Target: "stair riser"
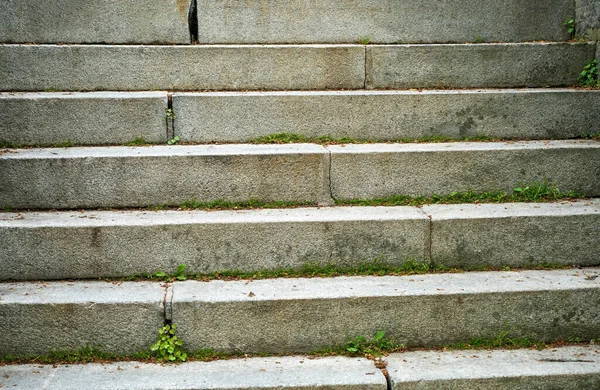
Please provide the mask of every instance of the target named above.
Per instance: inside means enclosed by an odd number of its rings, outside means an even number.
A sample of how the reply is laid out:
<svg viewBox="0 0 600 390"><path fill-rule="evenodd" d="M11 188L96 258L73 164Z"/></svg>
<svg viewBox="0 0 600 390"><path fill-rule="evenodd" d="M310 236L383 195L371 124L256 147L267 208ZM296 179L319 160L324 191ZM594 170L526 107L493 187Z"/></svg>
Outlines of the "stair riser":
<svg viewBox="0 0 600 390"><path fill-rule="evenodd" d="M127 0L98 1L90 0L46 0L42 2L35 0L20 0L18 1L3 1L0 5L0 42L7 43L136 43L144 44L161 43L175 43L186 44L190 42L190 35L188 25L188 8L189 0L147 0L134 2Z"/></svg>
<svg viewBox="0 0 600 390"><path fill-rule="evenodd" d="M520 183L542 182L546 180L555 184L564 191L575 191L592 196L600 195L600 143L594 142L590 143L582 142L563 143L556 141L522 143L472 143L385 145L375 148L369 145L328 146L332 156L331 166L332 198L337 199L364 199L384 197L399 194L415 195L446 194L456 191L470 191L481 192L493 190L502 190L510 193Z"/></svg>
<svg viewBox="0 0 600 390"><path fill-rule="evenodd" d="M576 337L586 340L596 337L600 324L596 309L600 303L600 280L587 278L600 272L596 269L553 271L494 272L396 277L364 277L320 279L284 279L230 282L176 282L170 287L157 283L126 282L122 283L91 282L17 283L0 285L0 323L5 329L6 340L0 346L0 355L46 354L51 350L74 350L88 345L102 348L106 352L129 354L147 349L156 339L157 330L164 324L165 302L171 302L169 313L186 350L191 351L207 348L238 353L253 352L301 352L344 344L349 336L362 335L366 337L384 329L387 338L411 346L429 346L468 340L474 337L492 337L508 329L512 337L526 336L543 341L561 340Z"/></svg>
<svg viewBox="0 0 600 390"><path fill-rule="evenodd" d="M403 45L381 46L346 45L307 45L135 46L53 45L0 45L0 73L6 74L0 81L0 91L79 91L102 90L126 91L147 90L297 90L423 88L457 88L569 86L575 84L583 66L595 56L595 43L580 43L490 44L482 45Z"/></svg>
<svg viewBox="0 0 600 390"><path fill-rule="evenodd" d="M253 43L358 42L363 38L375 43L413 42L473 42L477 40L498 41L564 40L569 37L561 23L575 14L574 0L555 0L541 3L521 0L505 1L501 3L491 0L478 2L476 8L469 0L427 2L412 0L400 2L394 0L350 2L345 0L307 1L263 1L249 2L198 0L199 42L204 43Z"/></svg>
<svg viewBox="0 0 600 390"><path fill-rule="evenodd" d="M139 283L122 285L100 282L86 284L61 282L50 284L0 284L0 294L4 298L0 303L0 325L6 328L7 339L0 347L0 356L12 355L19 356L30 354L48 354L51 350L62 351L74 351L87 346L103 346L105 351L121 354L131 354L148 349L157 339L158 329L164 325L164 303L165 289L157 283Z"/></svg>
<svg viewBox="0 0 600 390"><path fill-rule="evenodd" d="M1 280L32 280L125 277L137 274L153 274L159 271L174 272L180 264L187 264L187 273L209 273L233 270L252 272L302 267L307 264L349 267L376 261L380 263L399 266L411 257L414 261L432 260L435 265L464 268L489 267L525 267L546 263L570 265L599 265L600 242L596 238L600 226L600 202L595 200L570 203L544 204L458 205L426 206L421 209L409 207L372 207L206 212L120 212L8 213L0 214L0 263L4 264Z"/></svg>
<svg viewBox="0 0 600 390"><path fill-rule="evenodd" d="M331 198L340 200L377 198L395 195L446 195L456 191L471 191L479 192L501 190L510 193L519 184L548 181L564 191L576 191L588 196L600 196L600 143L596 141L532 141L510 143L383 144L349 145L323 147L311 144L279 145L160 146L141 148L116 147L111 148L17 149L0 154L0 207L22 209L65 209L164 205L177 206L188 200L208 201L223 200L238 202L249 200L307 202L331 204Z"/></svg>
<svg viewBox="0 0 600 390"><path fill-rule="evenodd" d="M405 138L419 138L437 135L454 138L480 136L503 138L516 137L532 139L570 138L600 132L600 110L581 110L581 107L600 107L600 91L546 90L517 90L503 91L489 90L485 91L436 91L336 92L176 93L173 97L173 108L176 114L176 132L184 142L242 142L280 132L296 133L309 137L330 136L336 138L348 137L357 139L394 140Z"/></svg>
<svg viewBox="0 0 600 390"><path fill-rule="evenodd" d="M417 45L367 46L367 87L373 89L433 88L526 87L561 86L576 85L581 70L595 55L595 44L591 42L580 44L520 44L464 45Z"/></svg>
<svg viewBox="0 0 600 390"><path fill-rule="evenodd" d="M428 255L429 222L426 216L415 208L397 208L392 210L368 208L364 209L311 209L235 212L171 212L167 213L139 212L123 214L109 213L66 213L59 216L48 214L41 217L51 225L35 224L26 227L0 221L0 262L5 265L0 279L31 280L112 277L122 277L142 273L153 274L159 271L173 272L181 264L187 264L186 273L209 273L228 270L253 271L299 268L306 264L326 266L330 264L349 267L379 259L382 264L401 264L410 258L422 260ZM51 227L53 221L58 220L65 225ZM84 226L68 226L72 223L89 222Z"/></svg>
<svg viewBox="0 0 600 390"><path fill-rule="evenodd" d="M39 153L46 154L46 158L14 159L15 153L0 154L0 205L18 208L56 208L143 207L153 205L165 205L178 206L187 200L213 201L221 199L233 201L246 201L252 199L267 201L329 202L329 192L326 184L329 160L323 148L315 145L286 146L282 154L280 149L263 149L259 146L234 145L217 147L209 146L187 147L121 148L83 149L79 148L57 149L37 149Z"/></svg>
<svg viewBox="0 0 600 390"><path fill-rule="evenodd" d="M93 46L86 45L72 46L52 46L0 45L0 74L7 74L0 81L0 90L41 91L52 90L73 91L108 90L118 91L161 90L255 90L350 89L364 88L364 47L359 45L281 46Z"/></svg>
<svg viewBox="0 0 600 390"><path fill-rule="evenodd" d="M431 217L431 257L434 264L442 264L449 267L473 268L482 267L502 268L507 266L514 267L524 267L542 264L587 265L600 265L600 241L597 236L600 229L600 202L582 201L577 203L496 205L443 205L423 206L423 211Z"/></svg>
<svg viewBox="0 0 600 390"><path fill-rule="evenodd" d="M77 93L73 94L61 93L0 94L0 143L9 143L21 145L35 145L42 146L60 144L68 141L78 145L124 144L140 137L147 143L167 143L166 113L168 106L167 92L157 92L155 93Z"/></svg>
<svg viewBox="0 0 600 390"><path fill-rule="evenodd" d="M541 4L518 0L499 3L492 0L487 0L475 7L468 1L445 1L428 4L415 0L399 3L392 0L348 3L344 0L278 2L231 2L200 0L198 4L198 41L202 43L355 43L365 40L376 43L410 43L496 41L512 42L542 40L557 41L569 39L569 34L561 23L576 14L574 0L555 0ZM0 42L15 43L190 43L188 12L189 0L147 1L137 4L122 0L107 2L83 2L47 1L42 4L33 0L0 4ZM515 15L527 15L527 18L516 18Z"/></svg>

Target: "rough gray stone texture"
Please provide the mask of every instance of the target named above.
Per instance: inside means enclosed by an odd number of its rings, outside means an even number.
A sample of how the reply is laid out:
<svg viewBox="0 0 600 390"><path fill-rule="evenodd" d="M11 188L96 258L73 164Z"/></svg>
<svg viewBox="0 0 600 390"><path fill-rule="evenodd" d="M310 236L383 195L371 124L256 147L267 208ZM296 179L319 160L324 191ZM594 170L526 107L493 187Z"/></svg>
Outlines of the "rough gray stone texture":
<svg viewBox="0 0 600 390"><path fill-rule="evenodd" d="M475 143L462 142L423 144L390 144L334 145L326 147L332 155L331 168L332 198L337 199L377 198L399 194L412 196L437 194L441 195L470 190L477 192L501 190L511 193L520 183L542 182L546 179L564 192L575 191L591 196L600 196L600 142L591 140L572 141L538 141Z"/></svg>
<svg viewBox="0 0 600 390"><path fill-rule="evenodd" d="M127 143L140 136L148 143L166 143L167 139L165 117L167 106L167 92L118 93L99 92L89 93L0 93L0 143L8 143L22 145L53 145L70 141L75 144L91 145Z"/></svg>
<svg viewBox="0 0 600 390"><path fill-rule="evenodd" d="M434 263L452 267L463 267L467 268L486 267L500 268L506 266L518 267L533 266L544 263L571 265L600 265L600 200L585 200L577 202L568 202L552 204L529 204L441 205L423 206L423 210L431 219L431 258Z"/></svg>
<svg viewBox="0 0 600 390"><path fill-rule="evenodd" d="M600 90L534 89L514 90L499 90L372 91L234 92L178 93L173 95L173 106L176 113L177 134L185 141L206 142L242 142L279 132L295 133L310 137L330 136L337 138L348 137L359 139L393 140L440 135L448 137L488 136L502 138L516 137L534 139L564 139L600 132L600 110L588 109L582 111L581 107L600 107Z"/></svg>
<svg viewBox="0 0 600 390"><path fill-rule="evenodd" d="M576 10L575 15L576 29L576 33L581 36L585 36L596 41L600 39L600 1L596 0L576 0Z"/></svg>
<svg viewBox="0 0 600 390"><path fill-rule="evenodd" d="M0 213L0 259L3 269L0 279L28 280L118 277L161 271L175 272L179 264L187 264L187 273L209 273L228 270L255 271L293 267L298 268L307 263L325 265L352 266L377 260L382 263L398 265L410 258L417 260L429 259L429 218L415 207L340 207L334 208L310 208L271 210L221 211L175 211L153 212L140 211L122 212L107 211L20 213Z"/></svg>
<svg viewBox="0 0 600 390"><path fill-rule="evenodd" d="M0 356L12 355L19 356L30 354L47 354L52 350L76 350L87 345L101 347L104 351L122 354L130 354L146 350L156 341L158 329L164 325L164 303L165 289L158 283L109 283L101 281L95 282L8 283L0 284L0 325L6 338L0 345Z"/></svg>
<svg viewBox="0 0 600 390"><path fill-rule="evenodd" d="M0 91L43 91L48 90L71 91L110 90L116 91L157 90L263 90L355 89L364 87L365 58L364 47L357 45L311 45L295 46L289 45L201 46L118 46L84 45L0 45Z"/></svg>
<svg viewBox="0 0 600 390"><path fill-rule="evenodd" d="M245 201L252 199L267 201L295 201L330 202L328 182L329 157L325 149L318 145L299 144L295 145L213 145L179 146L122 147L18 149L4 151L0 156L0 207L58 209L77 208L124 207L142 207L156 204L177 206L187 200L212 201L216 200Z"/></svg>
<svg viewBox="0 0 600 390"><path fill-rule="evenodd" d="M510 43L435 45L407 45L367 46L366 71L366 87L374 89L433 88L477 88L500 87L546 87L575 85L582 68L594 57L595 43L586 42L582 43L530 43L518 44Z"/></svg>
<svg viewBox="0 0 600 390"><path fill-rule="evenodd" d="M0 385L4 384L8 388L14 385L18 388L68 390L91 388L98 390L111 390L115 389L142 390L167 389L172 390L207 390L211 389L230 390L308 390L312 389L333 390L387 390L387 385L385 376L367 359L355 359L342 357L328 358L283 357L240 359L206 362L192 362L173 365L164 365L133 362L122 362L110 364L61 365L55 367L34 365L8 366L0 367Z"/></svg>
<svg viewBox="0 0 600 390"><path fill-rule="evenodd" d="M250 352L294 352L307 351L346 343L348 335L371 337L378 331L385 330L387 338L413 346L431 346L468 340L474 337L492 337L508 327L514 337L527 336L544 341L573 337L590 338L597 337L600 321L597 308L600 303L600 278L590 280L589 276L600 275L600 268L581 270L498 272L475 272L460 274L444 274L374 277L343 277L331 279L282 279L251 281L175 282L173 292L173 322L178 325L178 333L187 349L214 348L221 351Z"/></svg>
<svg viewBox="0 0 600 390"><path fill-rule="evenodd" d="M362 38L374 43L441 42L461 42L474 41L479 38L490 41L565 40L568 35L562 25L563 21L574 15L575 0L532 1L524 0L512 0L500 2L493 0L479 1L475 7L470 0L450 0L434 1L408 0L400 2L393 0L350 1L346 0L228 1L198 0L199 39L200 43L254 43L359 42Z"/></svg>
<svg viewBox="0 0 600 390"><path fill-rule="evenodd" d="M386 360L392 390L431 390L435 389L462 390L489 390L493 389L514 390L547 389L566 390L595 389L600 388L600 349L597 345L588 347L566 347L542 350L502 350L490 351L472 350L443 352L433 351L421 351L390 355Z"/></svg>
<svg viewBox="0 0 600 390"><path fill-rule="evenodd" d="M145 43L179 43L186 44L190 42L187 18L189 0L148 0L140 1L118 0L5 0L0 3L0 42L5 43Z"/></svg>

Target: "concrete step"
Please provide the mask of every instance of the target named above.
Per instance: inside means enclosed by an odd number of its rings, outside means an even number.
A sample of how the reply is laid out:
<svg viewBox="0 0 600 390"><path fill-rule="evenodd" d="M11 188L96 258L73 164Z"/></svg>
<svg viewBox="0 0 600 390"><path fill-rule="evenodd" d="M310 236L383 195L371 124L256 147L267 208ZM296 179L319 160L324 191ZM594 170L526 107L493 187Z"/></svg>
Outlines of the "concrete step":
<svg viewBox="0 0 600 390"><path fill-rule="evenodd" d="M600 132L600 110L581 110L581 107L600 106L600 91L563 89L370 91L218 92L175 93L172 97L175 133L184 142L244 142L278 132L292 132L309 137L328 136L338 138L370 139L383 141L432 136L454 137L487 136L497 138L558 139L580 137ZM167 143L167 122L168 92L101 92L23 93L0 93L0 144L50 146L70 142L76 145L124 144L141 137L146 143Z"/></svg>
<svg viewBox="0 0 600 390"><path fill-rule="evenodd" d="M430 88L530 87L570 86L576 84L581 71L586 64L595 57L595 45L592 41L582 43L543 43L509 44L501 43L466 45L462 44L442 45L399 45L367 46L366 59L366 87L373 89Z"/></svg>
<svg viewBox="0 0 600 390"><path fill-rule="evenodd" d="M502 272L481 272L403 276L320 278L197 282L193 281L175 282L171 285L143 282L108 283L104 281L82 282L8 283L0 284L0 321L6 337L0 348L0 356L9 355L44 354L51 350L76 349L87 345L97 347L107 352L130 354L149 348L155 340L164 315L177 325L177 334L187 352L206 348L242 354L253 352L286 353L303 352L347 343L348 336L361 335L369 337L382 329L389 340L412 346L431 346L469 340L475 337L494 337L507 328L513 337L527 337L546 342L576 337L586 340L596 338L600 323L596 310L600 302L600 268L577 270Z"/></svg>
<svg viewBox="0 0 600 390"><path fill-rule="evenodd" d="M600 196L600 142L592 140L573 141L540 141L471 143L465 142L426 144L362 144L322 146L311 144L263 145L217 145L20 149L5 150L0 156L0 207L18 209L66 209L120 207L143 207L157 204L175 206L189 200L212 201L221 199L235 202L252 200L302 202L329 204L335 199L377 198L393 195L445 195L455 191L483 191L502 190L510 192L521 183L550 181L564 191L576 191L589 196Z"/></svg>
<svg viewBox="0 0 600 390"><path fill-rule="evenodd" d="M48 90L75 91L112 90L116 91L155 90L241 90L282 89L286 90L311 89L358 89L364 87L365 49L359 45L278 45L272 46L250 45L195 46L69 45L0 45L0 75L0 90L11 91L44 91Z"/></svg>
<svg viewBox="0 0 600 390"><path fill-rule="evenodd" d="M90 0L46 0L42 2L35 0L20 0L0 2L0 42L5 43L136 43L144 44L161 43L190 43L190 35L188 23L188 0L147 0L134 2L127 0L98 1Z"/></svg>
<svg viewBox="0 0 600 390"><path fill-rule="evenodd" d="M87 45L0 45L0 75L0 91L73 91L108 90L120 91L149 90L290 90L428 88L543 87L552 86L569 86L575 84L582 69L595 55L596 44L592 42L577 43L479 44L444 45L379 45L375 46L319 44L307 45L209 45L187 46Z"/></svg>
<svg viewBox="0 0 600 390"><path fill-rule="evenodd" d="M467 390L482 389L500 389L504 390L523 389L596 389L600 387L600 348L597 344L587 347L566 347L541 350L527 350L463 351L431 352L427 351L393 354L386 359L388 363L387 369L389 374L391 390L463 389Z"/></svg>
<svg viewBox="0 0 600 390"><path fill-rule="evenodd" d="M131 354L137 351L147 350L157 339L158 329L164 326L166 288L157 283L144 282L128 283L108 283L103 281L89 282L70 282L63 281L50 283L22 283L0 284L0 325L11 328L8 332L10 339L0 345L0 356L12 355L21 356L32 354L48 354L51 350L64 351L75 351L87 346L102 346L104 350L119 354Z"/></svg>
<svg viewBox="0 0 600 390"><path fill-rule="evenodd" d="M67 208L142 207L152 205L169 205L176 206L188 200L212 201L222 199L234 201L246 201L252 199L268 201L329 202L328 175L329 157L322 146L307 144L292 145L222 145L78 148L12 149L0 155L0 203L1 207L62 209Z"/></svg>
<svg viewBox="0 0 600 390"><path fill-rule="evenodd" d="M533 139L570 138L600 132L600 110L586 109L580 107L600 107L600 90L544 89L492 90L361 91L227 92L179 93L173 94L173 109L176 114L176 132L183 142L243 142L280 132L295 133L310 137L330 136L336 138L348 137L357 139L394 140L405 138L419 138L435 135L450 137L486 136L500 138L516 137Z"/></svg>
<svg viewBox="0 0 600 390"><path fill-rule="evenodd" d="M85 388L92 388L98 390L120 389L125 390L150 390L159 389L182 390L288 390L303 390L310 389L331 390L387 390L386 379L382 373L371 361L361 358L332 357L328 358L284 357L266 357L245 359L215 361L206 363L192 362L173 365L164 365L135 362L104 363L100 364L46 366L34 365L8 366L0 367L0 385L4 384L8 388L18 388L58 390L73 390Z"/></svg>
<svg viewBox="0 0 600 390"><path fill-rule="evenodd" d="M496 41L563 40L569 36L561 23L575 15L574 1L565 0L546 1L542 3L517 0L499 2L492 0L479 1L475 8L471 2L463 0L426 1L410 0L400 2L393 0L374 0L350 3L346 0L300 1L221 2L198 0L198 12L199 42L204 43L253 43L358 42L362 39L377 43L451 42Z"/></svg>
<svg viewBox="0 0 600 390"><path fill-rule="evenodd" d="M173 285L172 319L178 326L178 333L188 350L211 347L223 351L279 352L306 351L347 343L348 336L359 335L370 337L383 329L387 338L411 346L431 346L461 341L480 336L497 336L503 329L510 328L514 337L527 336L546 341L577 336L586 339L597 337L600 321L596 311L600 300L600 279L585 279L600 272L596 269L579 270L463 273L397 277L343 277L331 279L280 279L256 281L180 282Z"/></svg>
<svg viewBox="0 0 600 390"><path fill-rule="evenodd" d="M470 191L481 192L493 190L501 190L511 193L517 183L541 182L545 179L555 183L562 191L575 191L592 196L600 196L600 141L540 141L473 143L465 142L421 144L368 144L334 145L326 147L331 154L331 192L334 199L360 199L377 198L400 194L412 195L449 194L455 191Z"/></svg>
<svg viewBox="0 0 600 390"><path fill-rule="evenodd" d="M360 358L353 359L340 357L311 358L299 357L256 358L227 360L204 363L194 362L168 366L136 362L128 362L76 365L9 365L0 367L0 383L6 387L72 390L91 386L95 389L149 390L157 388L167 388L175 390L205 390L218 388L223 390L256 389L298 389L317 388L326 390L347 389L357 389L382 390L387 389L385 376L370 361ZM433 389L446 388L479 389L485 386L496 389L596 389L600 384L600 349L593 345L588 347L580 346L574 347L570 346L543 350L499 350L489 351L473 350L442 352L436 351L410 352L392 355L386 358L391 389Z"/></svg>
<svg viewBox="0 0 600 390"><path fill-rule="evenodd" d="M32 280L125 277L137 274L153 274L159 271L174 272L180 264L186 264L188 273L211 273L232 270L251 272L301 267L306 264L325 266L352 267L376 261L382 265L400 266L409 259L457 268L495 267L529 267L545 263L588 266L599 265L600 200L591 200L545 204L515 204L445 205L417 207L346 207L269 210L205 211L93 211L0 213L0 261L3 265L2 280Z"/></svg>
<svg viewBox="0 0 600 390"><path fill-rule="evenodd" d="M69 142L80 145L123 144L138 138L150 143L167 143L166 117L168 106L168 96L166 92L91 92L89 93L0 93L0 143L46 146Z"/></svg>

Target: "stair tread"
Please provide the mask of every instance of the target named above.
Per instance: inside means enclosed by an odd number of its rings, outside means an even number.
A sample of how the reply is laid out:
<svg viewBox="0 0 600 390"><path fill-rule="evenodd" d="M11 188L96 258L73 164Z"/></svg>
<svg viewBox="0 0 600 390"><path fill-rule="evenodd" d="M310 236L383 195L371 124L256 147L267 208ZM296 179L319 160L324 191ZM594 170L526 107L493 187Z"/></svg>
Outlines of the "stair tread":
<svg viewBox="0 0 600 390"><path fill-rule="evenodd" d="M423 351L393 354L386 358L392 390L401 389L434 389L445 385L463 389L473 389L481 387L499 389L530 388L544 388L544 385L553 388L591 389L600 384L600 346L569 346L538 351L529 349L518 350L501 350Z"/></svg>

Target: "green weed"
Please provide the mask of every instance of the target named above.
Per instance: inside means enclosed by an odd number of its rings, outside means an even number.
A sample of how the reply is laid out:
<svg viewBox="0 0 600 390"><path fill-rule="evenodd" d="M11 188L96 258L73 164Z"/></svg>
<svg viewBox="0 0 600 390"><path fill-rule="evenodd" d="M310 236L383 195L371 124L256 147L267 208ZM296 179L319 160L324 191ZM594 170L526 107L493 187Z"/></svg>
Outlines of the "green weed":
<svg viewBox="0 0 600 390"><path fill-rule="evenodd" d="M574 18L570 18L570 19L564 21L562 25L566 27L568 33L573 37L575 34L576 28L576 24Z"/></svg>
<svg viewBox="0 0 600 390"><path fill-rule="evenodd" d="M173 280L183 281L187 279L187 277L185 273L187 266L186 264L180 264L175 272L171 274L165 273L167 272L161 271L157 272L154 276L165 281L170 282L175 281Z"/></svg>
<svg viewBox="0 0 600 390"><path fill-rule="evenodd" d="M600 80L598 80L599 73L598 62L597 60L593 59L585 66L580 74L578 81L580 86L585 87L600 87Z"/></svg>
<svg viewBox="0 0 600 390"><path fill-rule="evenodd" d="M141 146L148 145L149 143L145 141L146 140L142 137L136 137L135 139L131 141L124 144L124 146Z"/></svg>
<svg viewBox="0 0 600 390"><path fill-rule="evenodd" d="M180 349L183 343L175 334L176 330L176 324L166 325L159 330L159 340L151 347L151 351L155 352L159 361L167 362L186 361L188 355Z"/></svg>

